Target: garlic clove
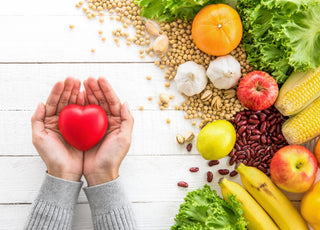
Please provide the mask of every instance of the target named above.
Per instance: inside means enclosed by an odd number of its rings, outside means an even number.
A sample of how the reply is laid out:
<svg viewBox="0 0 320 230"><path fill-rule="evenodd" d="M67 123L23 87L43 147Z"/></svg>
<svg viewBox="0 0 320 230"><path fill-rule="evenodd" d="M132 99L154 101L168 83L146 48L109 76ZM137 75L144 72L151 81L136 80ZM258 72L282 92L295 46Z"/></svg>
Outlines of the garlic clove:
<svg viewBox="0 0 320 230"><path fill-rule="evenodd" d="M147 33L153 36L159 36L160 34L160 32L157 26L152 23L151 21L147 21L145 25L145 30L146 28Z"/></svg>
<svg viewBox="0 0 320 230"><path fill-rule="evenodd" d="M153 46L152 46L154 51L159 55L165 54L168 48L169 44L169 40L167 36L168 35L161 35L157 37L153 44Z"/></svg>

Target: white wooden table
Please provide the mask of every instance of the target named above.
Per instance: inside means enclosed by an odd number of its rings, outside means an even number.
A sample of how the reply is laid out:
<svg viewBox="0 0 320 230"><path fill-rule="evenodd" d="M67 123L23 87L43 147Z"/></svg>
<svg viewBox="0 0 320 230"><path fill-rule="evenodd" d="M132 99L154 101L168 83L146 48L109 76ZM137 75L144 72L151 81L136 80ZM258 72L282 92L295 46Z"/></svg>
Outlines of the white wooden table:
<svg viewBox="0 0 320 230"><path fill-rule="evenodd" d="M57 0L53 1L34 0L28 1L22 0L10 1L0 0L0 144L0 230L22 229L33 201L37 194L45 174L45 166L32 145L30 119L34 109L39 101L45 101L54 83L67 77L72 76L83 80L90 76L96 77L103 76L109 80L122 101L128 101L135 119L135 123L132 147L122 165L120 173L141 229L150 230L168 229L173 223L180 204L187 192L202 186L206 183L207 161L203 160L196 151L195 144L191 152L187 152L184 146L178 145L175 140L175 134L192 130L197 134L199 129L183 118L184 113L174 110L174 106L184 100L173 84L169 89L164 87L164 72L154 65L151 58L140 59L139 54L140 47L125 45L125 41L120 41L121 47L115 45L111 31L121 26L117 22L111 21L106 16L103 25L96 18L90 21L82 14L81 10L74 7L76 1ZM92 224L90 210L83 192L81 192L75 214L74 229L92 229ZM162 92L175 95L175 99L170 104L170 108L161 112L158 107L158 95ZM226 158L218 167L210 168L215 173L211 187L220 192L217 182L220 177L216 169L227 167ZM189 189L178 188L175 183L183 179L189 183ZM289 194L290 198L298 205L302 194ZM103 30L108 41L102 42L98 34L99 29ZM187 170L192 166L199 166L201 171L192 174ZM75 24L74 30L69 30L69 24ZM153 76L151 81L145 80L148 75ZM167 118L171 118L171 124L166 123ZM149 96L153 97L153 101L147 101ZM139 110L139 106L144 106L144 111ZM95 53L90 52L91 48L96 49ZM239 181L238 175L234 180Z"/></svg>

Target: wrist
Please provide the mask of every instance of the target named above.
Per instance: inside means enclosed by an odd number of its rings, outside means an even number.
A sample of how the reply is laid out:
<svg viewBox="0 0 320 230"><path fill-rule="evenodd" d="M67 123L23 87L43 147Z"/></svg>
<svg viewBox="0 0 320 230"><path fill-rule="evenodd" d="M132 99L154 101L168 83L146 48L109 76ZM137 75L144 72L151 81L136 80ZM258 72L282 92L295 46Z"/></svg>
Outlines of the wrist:
<svg viewBox="0 0 320 230"><path fill-rule="evenodd" d="M118 169L113 171L107 172L96 172L84 175L87 182L88 186L89 187L106 183L114 180L119 177Z"/></svg>
<svg viewBox="0 0 320 230"><path fill-rule="evenodd" d="M47 173L52 176L62 179L72 181L79 182L81 178L81 175L72 173L66 173L52 170L48 169Z"/></svg>

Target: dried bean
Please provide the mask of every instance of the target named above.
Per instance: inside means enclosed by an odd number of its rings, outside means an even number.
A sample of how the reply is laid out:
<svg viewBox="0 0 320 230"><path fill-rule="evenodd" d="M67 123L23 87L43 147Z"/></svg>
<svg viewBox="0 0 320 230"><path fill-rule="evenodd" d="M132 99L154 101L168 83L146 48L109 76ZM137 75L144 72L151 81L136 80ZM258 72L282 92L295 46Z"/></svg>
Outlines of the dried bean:
<svg viewBox="0 0 320 230"><path fill-rule="evenodd" d="M253 119L249 119L248 122L251 124L255 124L256 125L260 123L260 121L258 120Z"/></svg>
<svg viewBox="0 0 320 230"><path fill-rule="evenodd" d="M264 134L262 135L261 136L261 143L266 144L267 142L267 140L265 134Z"/></svg>
<svg viewBox="0 0 320 230"><path fill-rule="evenodd" d="M187 183L183 181L180 181L176 184L180 187L184 187L187 188L188 187L188 183Z"/></svg>
<svg viewBox="0 0 320 230"><path fill-rule="evenodd" d="M240 135L246 130L246 126L241 126L238 131L238 132Z"/></svg>
<svg viewBox="0 0 320 230"><path fill-rule="evenodd" d="M242 163L245 165L247 165L248 161L247 163L247 160L243 160Z"/></svg>
<svg viewBox="0 0 320 230"><path fill-rule="evenodd" d="M229 164L231 167L233 165L237 158L237 156L235 155L230 159Z"/></svg>
<svg viewBox="0 0 320 230"><path fill-rule="evenodd" d="M261 136L259 135L253 135L255 136L250 136L249 139L253 141L255 141L259 140Z"/></svg>
<svg viewBox="0 0 320 230"><path fill-rule="evenodd" d="M189 143L186 148L188 152L189 151L190 152L192 148L192 144L190 143Z"/></svg>
<svg viewBox="0 0 320 230"><path fill-rule="evenodd" d="M239 122L238 121L237 126L247 125L245 124L247 124L247 120L243 120Z"/></svg>
<svg viewBox="0 0 320 230"><path fill-rule="evenodd" d="M261 135L262 133L257 129L253 129L252 132L254 134L256 134Z"/></svg>
<svg viewBox="0 0 320 230"><path fill-rule="evenodd" d="M241 114L238 113L235 117L234 122L237 123L239 122L241 118Z"/></svg>
<svg viewBox="0 0 320 230"><path fill-rule="evenodd" d="M239 155L238 155L237 159L245 159L247 157L243 154Z"/></svg>
<svg viewBox="0 0 320 230"><path fill-rule="evenodd" d="M231 173L230 171L230 177L233 177L237 175L238 174L234 169Z"/></svg>
<svg viewBox="0 0 320 230"><path fill-rule="evenodd" d="M188 170L191 172L198 172L199 171L199 167L192 167Z"/></svg>
<svg viewBox="0 0 320 230"><path fill-rule="evenodd" d="M267 172L267 169L260 165L259 164L258 169L259 169L265 173Z"/></svg>
<svg viewBox="0 0 320 230"><path fill-rule="evenodd" d="M212 182L213 178L213 173L210 171L208 171L207 174L207 182L210 182L208 183Z"/></svg>
<svg viewBox="0 0 320 230"><path fill-rule="evenodd" d="M219 168L218 173L222 175L226 175L229 174L229 170L227 169L220 169Z"/></svg>
<svg viewBox="0 0 320 230"><path fill-rule="evenodd" d="M216 165L218 165L220 163L219 160L212 160L208 162L208 164L210 167Z"/></svg>
<svg viewBox="0 0 320 230"><path fill-rule="evenodd" d="M267 122L266 121L262 122L262 123L260 127L260 131L261 133L265 133L266 131Z"/></svg>

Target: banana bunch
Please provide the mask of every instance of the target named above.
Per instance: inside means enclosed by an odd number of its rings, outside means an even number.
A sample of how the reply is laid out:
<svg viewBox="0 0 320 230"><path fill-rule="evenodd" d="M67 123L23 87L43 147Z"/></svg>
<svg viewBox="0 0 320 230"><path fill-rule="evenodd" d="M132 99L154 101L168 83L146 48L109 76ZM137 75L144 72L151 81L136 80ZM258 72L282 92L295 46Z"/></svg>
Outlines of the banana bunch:
<svg viewBox="0 0 320 230"><path fill-rule="evenodd" d="M259 170L253 167L248 167L241 163L237 166L236 170L240 175L242 183L245 189L237 183L228 180L224 178L219 181L223 197L227 200L227 195L235 195L238 201L242 202L242 207L245 213L244 218L249 222L248 227L249 230L271 230L275 229L288 230L307 230L309 229L306 223L298 211L288 199L273 183L269 177Z"/></svg>

